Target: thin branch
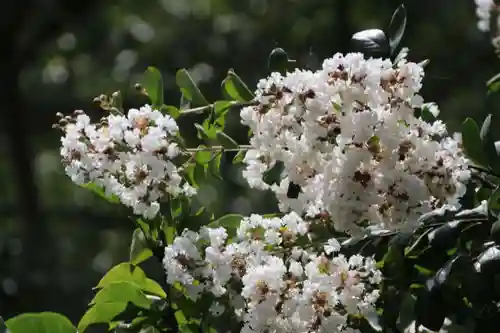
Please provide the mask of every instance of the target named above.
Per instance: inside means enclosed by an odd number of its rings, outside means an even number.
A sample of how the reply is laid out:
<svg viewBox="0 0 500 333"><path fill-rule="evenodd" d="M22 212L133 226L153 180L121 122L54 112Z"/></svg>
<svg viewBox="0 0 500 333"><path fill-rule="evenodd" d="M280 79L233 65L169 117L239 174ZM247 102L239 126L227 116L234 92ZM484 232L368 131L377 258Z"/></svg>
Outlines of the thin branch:
<svg viewBox="0 0 500 333"><path fill-rule="evenodd" d="M212 111L215 107L215 103L208 105L189 109L181 110L180 112L181 116L183 115L198 114L202 114L208 111ZM241 102L234 101L230 101L230 103L225 107L223 111L232 107L244 107L248 106L257 105L258 103L257 101Z"/></svg>
<svg viewBox="0 0 500 333"><path fill-rule="evenodd" d="M237 147L239 148L226 148L222 146L201 147L195 148L186 148L185 151L189 153L208 151L213 152L211 151L231 152L235 152L246 151L253 148L249 145L241 145Z"/></svg>
<svg viewBox="0 0 500 333"><path fill-rule="evenodd" d="M182 115L197 114L201 114L207 111L211 111L214 107L214 104L209 104L209 105L195 108L183 110L180 111L181 116Z"/></svg>

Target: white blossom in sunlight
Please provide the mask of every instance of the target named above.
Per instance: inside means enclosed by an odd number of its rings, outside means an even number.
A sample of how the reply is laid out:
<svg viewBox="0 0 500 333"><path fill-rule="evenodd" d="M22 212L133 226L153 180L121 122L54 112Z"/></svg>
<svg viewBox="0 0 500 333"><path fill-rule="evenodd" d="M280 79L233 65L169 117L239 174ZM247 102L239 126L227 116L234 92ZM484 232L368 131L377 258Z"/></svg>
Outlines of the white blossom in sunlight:
<svg viewBox="0 0 500 333"><path fill-rule="evenodd" d="M195 301L205 292L216 298L210 309L212 316L219 316L225 309L218 300L228 301L243 325L242 332L294 332L298 333L315 332L358 332L349 326L348 316L362 316L374 313L379 293L377 286L381 281L381 272L376 268L374 259L356 255L348 258L338 253L340 246L335 238L328 239L323 246L316 250L310 238L309 228L312 222L307 222L294 212L280 217L268 218L254 214L243 219L232 242L228 241L228 232L223 228L212 229L204 227L197 233L186 230L165 249L164 265L167 275L167 283L180 283L189 291L192 285L201 286L189 296ZM294 246L299 239L303 243L303 247Z"/></svg>
<svg viewBox="0 0 500 333"><path fill-rule="evenodd" d="M245 157L246 168L242 174L251 187L272 191L276 194L282 212L295 212L302 216L312 217L327 216L336 230L356 234L362 232L367 225L388 229L412 228L420 215L445 205L459 207L458 200L465 192L470 173L467 168L468 162L462 151L460 143L447 135L446 127L439 119L430 124L416 115L416 111L426 108L434 116L440 112L435 104L425 104L419 93L424 73L422 66L403 59L394 65L389 59L366 59L359 52L345 55L337 54L324 61L321 69L315 72L297 69L285 75L274 73L259 82L256 93L257 104L241 109L241 123L251 128L250 148ZM264 181L265 173L279 165L283 166L281 181L269 184Z"/></svg>
<svg viewBox="0 0 500 333"><path fill-rule="evenodd" d="M116 195L124 205L133 208L135 214L143 215L144 218L151 219L157 215L162 197L167 194L173 196L194 194L194 189L183 180L179 173L179 169L171 160L180 154L179 148L173 139L179 129L174 119L147 106L137 109L130 109L126 115L119 115L110 114L102 119L100 123L92 123L90 117L81 111L76 111L74 117L61 118L60 125L65 134L61 139L61 154L66 173L77 185L91 183L104 189L106 195Z"/></svg>

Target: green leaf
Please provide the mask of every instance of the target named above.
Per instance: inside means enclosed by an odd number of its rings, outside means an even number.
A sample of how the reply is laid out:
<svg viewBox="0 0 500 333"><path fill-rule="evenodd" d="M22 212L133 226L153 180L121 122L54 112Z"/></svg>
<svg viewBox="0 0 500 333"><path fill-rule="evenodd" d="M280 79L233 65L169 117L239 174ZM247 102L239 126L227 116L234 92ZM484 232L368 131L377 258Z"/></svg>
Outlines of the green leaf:
<svg viewBox="0 0 500 333"><path fill-rule="evenodd" d="M392 54L396 49L400 43L404 35L405 30L407 22L407 13L404 4L401 4L396 10L393 15L390 23L388 32L389 42L391 50Z"/></svg>
<svg viewBox="0 0 500 333"><path fill-rule="evenodd" d="M500 270L500 247L496 246L491 246L482 253L478 257L476 266L478 271L485 274L498 274Z"/></svg>
<svg viewBox="0 0 500 333"><path fill-rule="evenodd" d="M396 56L394 59L393 63L396 64L400 61L406 58L409 53L409 48L407 47L402 47L400 51Z"/></svg>
<svg viewBox="0 0 500 333"><path fill-rule="evenodd" d="M272 72L278 72L284 75L288 70L290 66L290 63L295 63L295 61L289 58L287 53L284 49L280 48L274 48L271 52L268 58L268 69Z"/></svg>
<svg viewBox="0 0 500 333"><path fill-rule="evenodd" d="M148 326L150 327L147 327L141 330L139 333L162 333L159 330L152 326Z"/></svg>
<svg viewBox="0 0 500 333"><path fill-rule="evenodd" d="M166 298L166 293L156 281L147 278L143 270L139 267L133 265L129 263L121 263L114 267L103 277L99 283L96 288L101 289L107 287L113 283L125 281L126 282L130 282L136 284L140 287L142 291L165 298Z"/></svg>
<svg viewBox="0 0 500 333"><path fill-rule="evenodd" d="M443 297L442 285L434 282L431 278L426 285L425 290L421 290L417 298L415 306L417 321L428 329L434 331L439 331L441 328L447 315L448 310Z"/></svg>
<svg viewBox="0 0 500 333"><path fill-rule="evenodd" d="M488 80L486 84L487 87L490 92L496 92L500 90L500 73L498 73Z"/></svg>
<svg viewBox="0 0 500 333"><path fill-rule="evenodd" d="M225 227L223 228L233 229L237 229L239 226L241 222L244 217L242 215L238 214L228 214L224 216L223 216L209 224L208 227L212 228Z"/></svg>
<svg viewBox="0 0 500 333"><path fill-rule="evenodd" d="M100 187L93 183L86 183L88 184L84 184L80 185L81 187L91 191L107 201L111 203L116 204L120 203L120 199L115 195L106 196L104 190Z"/></svg>
<svg viewBox="0 0 500 333"><path fill-rule="evenodd" d="M163 98L163 93L164 95L163 86L163 82L161 74L158 69L152 67L148 67L142 77L140 82L145 89L147 94L151 100L154 108L160 108L164 105Z"/></svg>
<svg viewBox="0 0 500 333"><path fill-rule="evenodd" d="M490 234L490 238L498 244L500 244L500 220L499 218L491 227Z"/></svg>
<svg viewBox="0 0 500 333"><path fill-rule="evenodd" d="M163 114L167 114L169 115L174 119L178 119L181 114L179 109L174 106L168 105L163 105L160 109L160 110Z"/></svg>
<svg viewBox="0 0 500 333"><path fill-rule="evenodd" d="M491 210L499 210L500 208L500 186L493 191L493 192L488 200L488 209Z"/></svg>
<svg viewBox="0 0 500 333"><path fill-rule="evenodd" d="M240 102L248 102L254 99L255 97L251 90L248 87L232 69L228 71L227 77L223 80L222 85L223 91L229 96L233 99Z"/></svg>
<svg viewBox="0 0 500 333"><path fill-rule="evenodd" d="M205 163L205 165L197 163L196 162L194 169L193 177L194 183L200 186L204 183L206 182L208 167Z"/></svg>
<svg viewBox="0 0 500 333"><path fill-rule="evenodd" d="M176 82L182 93L182 95L194 105L199 106L204 106L209 104L209 103L202 94L200 90L186 69L181 69L177 71L176 78Z"/></svg>
<svg viewBox="0 0 500 333"><path fill-rule="evenodd" d="M235 164L237 164L242 163L245 157L246 153L244 150L240 150L233 159L232 163Z"/></svg>
<svg viewBox="0 0 500 333"><path fill-rule="evenodd" d="M78 333L83 333L90 325L97 324L107 324L114 320L113 319L126 310L127 306L127 302L110 302L106 303L98 303L91 307L84 315L81 319L78 325Z"/></svg>
<svg viewBox="0 0 500 333"><path fill-rule="evenodd" d="M50 312L42 312L40 313L25 313L8 320L5 324L11 333L76 333L76 329L71 322L71 321L61 314Z"/></svg>
<svg viewBox="0 0 500 333"><path fill-rule="evenodd" d="M371 29L358 32L353 35L351 39L351 47L353 52L358 52L362 53L366 56L375 58L386 57L390 54L390 46L387 38L385 34L382 30L376 29Z"/></svg>
<svg viewBox="0 0 500 333"><path fill-rule="evenodd" d="M122 281L113 283L106 287L100 290L95 296L89 305L94 305L100 303L104 303L129 302L141 308L148 309L151 307L152 302L146 296L142 291L139 286L131 282Z"/></svg>
<svg viewBox="0 0 500 333"><path fill-rule="evenodd" d="M462 126L462 139L465 152L470 159L482 166L488 166L488 160L483 151L481 138L480 131L477 125L473 119L467 118L464 122Z"/></svg>
<svg viewBox="0 0 500 333"><path fill-rule="evenodd" d="M150 258L153 254L152 250L149 247L148 243L143 232L140 228L136 228L132 236L132 240L130 250L130 262L135 265L136 265Z"/></svg>
<svg viewBox="0 0 500 333"><path fill-rule="evenodd" d="M492 116L493 115L489 114L483 123L482 128L481 126L480 136L484 153L487 158L488 162L488 166L490 166L492 170L496 171L500 170L500 158L496 148L494 139L492 134L490 130L492 122Z"/></svg>
<svg viewBox="0 0 500 333"><path fill-rule="evenodd" d="M221 101L217 101L214 103L214 107L215 115L218 116L222 114L223 112L227 110L232 106L236 104L234 101L227 101L223 100Z"/></svg>
<svg viewBox="0 0 500 333"><path fill-rule="evenodd" d="M11 333L8 330L6 325L2 317L0 315L0 333Z"/></svg>
<svg viewBox="0 0 500 333"><path fill-rule="evenodd" d="M221 131L218 131L216 135L217 135L218 142L225 148L228 149L235 149L239 147L238 143L235 140L225 133Z"/></svg>
<svg viewBox="0 0 500 333"><path fill-rule="evenodd" d="M210 128L210 126L207 122L207 124L204 123L205 126L195 123L194 125L198 132L198 138L204 140L211 140L216 139L216 130L214 127Z"/></svg>
<svg viewBox="0 0 500 333"><path fill-rule="evenodd" d="M218 152L214 156L209 163L209 171L211 175L218 179L222 179L220 173L220 168L222 156L222 153Z"/></svg>
<svg viewBox="0 0 500 333"><path fill-rule="evenodd" d="M212 157L212 152L208 151L201 150L196 152L195 157L196 162L203 165L207 164L211 161ZM207 147L206 146L200 145L198 148L202 149Z"/></svg>

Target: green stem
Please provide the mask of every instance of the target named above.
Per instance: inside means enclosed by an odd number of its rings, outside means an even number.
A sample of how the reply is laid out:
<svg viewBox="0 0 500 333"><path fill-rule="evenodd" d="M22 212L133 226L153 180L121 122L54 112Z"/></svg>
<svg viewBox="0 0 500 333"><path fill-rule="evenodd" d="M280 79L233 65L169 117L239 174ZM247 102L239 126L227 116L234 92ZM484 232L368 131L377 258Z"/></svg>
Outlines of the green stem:
<svg viewBox="0 0 500 333"><path fill-rule="evenodd" d="M198 114L202 114L208 111L212 111L215 107L215 103L208 105L189 109L181 110L180 112L181 116L183 115ZM232 101L232 104L227 108L234 107L243 107L255 105L259 104L255 101L245 102L240 102Z"/></svg>
<svg viewBox="0 0 500 333"><path fill-rule="evenodd" d="M486 173L495 177L500 178L500 175L491 170L483 168L483 167L471 165L469 168L482 172Z"/></svg>
<svg viewBox="0 0 500 333"><path fill-rule="evenodd" d="M204 106L190 109L182 110L180 112L181 115L196 114L201 114L207 111L211 111L213 109L214 105L215 104L211 104Z"/></svg>
<svg viewBox="0 0 500 333"><path fill-rule="evenodd" d="M195 148L186 148L185 151L189 153L192 153L204 151L211 151L236 152L249 150L253 147L249 145L241 145L237 148L225 148L222 146L201 147Z"/></svg>

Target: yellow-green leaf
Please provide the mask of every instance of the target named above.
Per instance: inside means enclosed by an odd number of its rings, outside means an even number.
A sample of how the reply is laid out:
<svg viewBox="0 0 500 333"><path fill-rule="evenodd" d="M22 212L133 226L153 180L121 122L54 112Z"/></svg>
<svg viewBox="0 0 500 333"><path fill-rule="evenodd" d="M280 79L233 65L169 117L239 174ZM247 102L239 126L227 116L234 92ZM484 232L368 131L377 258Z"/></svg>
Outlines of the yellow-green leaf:
<svg viewBox="0 0 500 333"><path fill-rule="evenodd" d="M109 302L105 303L98 303L91 307L85 314L81 319L78 325L78 333L83 333L90 325L97 324L107 324L111 322L117 316L124 311L127 307L127 302Z"/></svg>
<svg viewBox="0 0 500 333"><path fill-rule="evenodd" d="M71 322L71 321L61 314L50 312L42 312L40 313L26 313L7 320L5 324L11 333L76 333L76 329Z"/></svg>

